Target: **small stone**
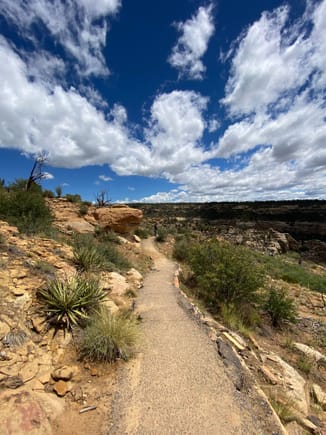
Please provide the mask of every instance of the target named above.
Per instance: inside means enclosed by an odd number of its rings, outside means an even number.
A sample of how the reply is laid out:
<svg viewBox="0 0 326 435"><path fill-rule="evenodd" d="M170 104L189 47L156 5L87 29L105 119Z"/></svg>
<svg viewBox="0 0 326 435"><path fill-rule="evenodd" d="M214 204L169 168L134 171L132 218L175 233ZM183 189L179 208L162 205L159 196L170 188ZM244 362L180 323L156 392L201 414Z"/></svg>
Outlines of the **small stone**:
<svg viewBox="0 0 326 435"><path fill-rule="evenodd" d="M14 287L10 289L12 290L10 291L14 294L12 295L19 297L17 296L22 296L26 294L26 289L21 287Z"/></svg>
<svg viewBox="0 0 326 435"><path fill-rule="evenodd" d="M4 337L10 332L10 328L7 323L0 321L0 340L4 339L2 338Z"/></svg>
<svg viewBox="0 0 326 435"><path fill-rule="evenodd" d="M68 386L66 382L62 380L59 380L54 384L53 389L59 397L61 397L65 396L68 392L69 391Z"/></svg>
<svg viewBox="0 0 326 435"><path fill-rule="evenodd" d="M233 337L227 332L223 332L223 334L237 349L237 350L241 351L245 350L245 348L238 340Z"/></svg>
<svg viewBox="0 0 326 435"><path fill-rule="evenodd" d="M62 380L64 381L68 381L72 379L74 372L74 368L70 366L64 366L62 367L57 369L52 372L52 378L57 381Z"/></svg>
<svg viewBox="0 0 326 435"><path fill-rule="evenodd" d="M50 369L46 371L43 371L38 377L38 379L43 385L47 383L51 380L51 376L52 370Z"/></svg>
<svg viewBox="0 0 326 435"><path fill-rule="evenodd" d="M99 372L97 368L96 367L92 367L91 366L90 371L91 376L98 376L99 374Z"/></svg>
<svg viewBox="0 0 326 435"><path fill-rule="evenodd" d="M269 369L269 368L263 365L263 366L260 367L260 369L266 380L268 382L273 385L276 385L277 383L277 379Z"/></svg>
<svg viewBox="0 0 326 435"><path fill-rule="evenodd" d="M40 334L44 329L45 327L45 322L44 318L38 317L34 318L32 318L32 327L36 332Z"/></svg>
<svg viewBox="0 0 326 435"><path fill-rule="evenodd" d="M133 238L136 243L140 243L141 241L140 237L136 235L133 235Z"/></svg>
<svg viewBox="0 0 326 435"><path fill-rule="evenodd" d="M214 342L216 342L218 337L216 331L212 328L211 328L208 334L209 339Z"/></svg>

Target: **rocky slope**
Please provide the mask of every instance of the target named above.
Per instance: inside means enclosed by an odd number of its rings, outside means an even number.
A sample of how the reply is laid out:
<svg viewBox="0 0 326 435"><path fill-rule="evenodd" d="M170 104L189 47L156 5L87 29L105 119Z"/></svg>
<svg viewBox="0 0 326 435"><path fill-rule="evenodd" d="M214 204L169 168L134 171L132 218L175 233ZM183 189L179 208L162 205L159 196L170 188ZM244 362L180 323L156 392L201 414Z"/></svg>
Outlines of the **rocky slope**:
<svg viewBox="0 0 326 435"><path fill-rule="evenodd" d="M29 237L19 234L16 228L10 226L5 222L0 222L0 398L2 405L0 412L0 434L19 434L92 433L105 433L107 426L107 418L111 392L115 379L115 366L89 364L79 360L76 351L76 337L70 332L48 330L40 311L36 296L37 290L44 287L49 279L56 277L63 278L76 274L76 270L72 260L73 255L71 246L64 242L42 237ZM136 269L131 269L123 276L116 272L101 272L100 277L100 284L107 293L107 299L105 303L112 312L118 311L120 307L129 307L133 304L130 296L135 295L142 284L142 276ZM93 231L98 222L90 215L87 220L78 216L78 205L61 200L52 202L52 206L55 211L55 225L67 234L72 232L73 227L75 231L84 232ZM139 242L121 238L121 249L131 258L140 259ZM136 209L138 220L140 215Z"/></svg>

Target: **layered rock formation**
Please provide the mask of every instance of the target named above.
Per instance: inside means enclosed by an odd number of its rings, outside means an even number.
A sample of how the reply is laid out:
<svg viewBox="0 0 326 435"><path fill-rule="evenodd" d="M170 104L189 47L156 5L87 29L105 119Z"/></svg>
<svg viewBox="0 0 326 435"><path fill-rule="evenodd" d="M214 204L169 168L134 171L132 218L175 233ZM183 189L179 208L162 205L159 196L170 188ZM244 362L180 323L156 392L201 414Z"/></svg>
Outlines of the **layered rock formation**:
<svg viewBox="0 0 326 435"><path fill-rule="evenodd" d="M98 208L92 213L95 219L98 226L106 230L112 230L118 233L123 234L128 233L137 229L142 220L143 216L142 211L138 209L134 209L127 206L120 206L118 207Z"/></svg>

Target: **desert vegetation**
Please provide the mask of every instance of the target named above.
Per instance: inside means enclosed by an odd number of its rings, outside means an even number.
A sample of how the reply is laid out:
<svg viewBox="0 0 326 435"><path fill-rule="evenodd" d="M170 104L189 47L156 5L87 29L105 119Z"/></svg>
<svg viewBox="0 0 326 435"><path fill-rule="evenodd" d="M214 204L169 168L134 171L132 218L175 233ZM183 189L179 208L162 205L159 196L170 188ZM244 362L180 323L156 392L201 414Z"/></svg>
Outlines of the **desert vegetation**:
<svg viewBox="0 0 326 435"><path fill-rule="evenodd" d="M127 359L132 353L133 346L136 342L137 330L137 323L132 313L128 315L113 314L103 307L109 293L101 287L99 280L100 274L113 271L118 272L124 272L131 268L132 264L119 250L119 238L115 233L97 228L93 234L61 234L52 226L54 219L48 204L49 198L62 198L62 188L58 186L55 194L49 190L43 191L41 186L37 182L37 174L41 174L37 165L32 169L30 180L20 179L8 185L2 179L0 185L0 219L18 228L20 234L29 237L54 237L61 242L71 246L72 252L71 264L76 270L74 275L60 276L56 273L55 267L43 260L34 261L31 271L42 279L43 283L36 291L37 315L42 315L46 329L73 331L75 335L82 337L76 343L82 357L93 361L97 360L113 362L117 358ZM78 216L83 216L87 214L90 203L83 202L79 194L66 194L63 200L79 206ZM0 244L4 244L3 249L6 249L4 236L1 234ZM18 249L11 248L12 252L20 255ZM89 337L97 345L91 346Z"/></svg>
<svg viewBox="0 0 326 435"><path fill-rule="evenodd" d="M28 234L47 233L51 228L52 217L50 211L47 207L41 187L35 183L30 186L29 190L26 190L26 184L27 180L20 179L6 186L3 184L0 185L0 219L4 220L13 225L17 226L20 232Z"/></svg>
<svg viewBox="0 0 326 435"><path fill-rule="evenodd" d="M175 242L173 254L176 259L184 263L184 271L181 275L182 282L194 296L202 301L209 312L222 316L227 323L239 326L253 326L260 321L261 316L265 313L269 315L274 327L279 327L285 322L294 322L296 318L296 311L294 301L286 295L286 289L277 290L266 287L267 281L266 270L257 259L257 255L248 249L215 240L211 240L198 242L192 241L188 238L180 238Z"/></svg>

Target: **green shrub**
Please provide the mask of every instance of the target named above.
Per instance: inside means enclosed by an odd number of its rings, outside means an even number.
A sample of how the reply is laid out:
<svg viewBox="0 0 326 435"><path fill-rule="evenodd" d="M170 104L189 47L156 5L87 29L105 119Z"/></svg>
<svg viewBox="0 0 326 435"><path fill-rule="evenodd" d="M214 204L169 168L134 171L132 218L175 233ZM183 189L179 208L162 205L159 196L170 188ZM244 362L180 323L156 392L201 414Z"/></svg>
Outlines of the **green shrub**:
<svg viewBox="0 0 326 435"><path fill-rule="evenodd" d="M156 241L160 243L162 243L166 241L168 234L167 230L160 228L159 228L157 232Z"/></svg>
<svg viewBox="0 0 326 435"><path fill-rule="evenodd" d="M130 263L118 250L111 240L117 237L112 231L99 236L100 240L88 234L75 236L73 244L74 244L74 261L80 271L86 271L99 270L99 269L111 271L118 270L126 270L132 267Z"/></svg>
<svg viewBox="0 0 326 435"><path fill-rule="evenodd" d="M65 197L67 200L68 201L74 203L80 203L82 200L80 195L78 194L66 194Z"/></svg>
<svg viewBox="0 0 326 435"><path fill-rule="evenodd" d="M139 337L139 332L136 320L133 316L112 315L107 310L103 309L90 319L87 326L84 331L80 346L80 350L81 356L88 360L95 361L100 361L113 362L119 358L127 360L133 355L134 349Z"/></svg>
<svg viewBox="0 0 326 435"><path fill-rule="evenodd" d="M294 404L291 400L287 399L283 400L278 399L277 397L271 396L269 399L270 402L275 411L283 423L288 423L294 420L295 419L295 415L293 411L294 405Z"/></svg>
<svg viewBox="0 0 326 435"><path fill-rule="evenodd" d="M82 202L79 207L79 215L81 216L85 216L88 212L88 205L83 202Z"/></svg>
<svg viewBox="0 0 326 435"><path fill-rule="evenodd" d="M52 216L43 196L42 189L36 185L32 185L32 188L28 191L25 190L25 180L19 180L9 186L8 190L0 190L0 219L5 220L11 224L17 226L20 231L27 234L33 234L42 232L46 233L51 229Z"/></svg>
<svg viewBox="0 0 326 435"><path fill-rule="evenodd" d="M178 238L175 243L173 253L173 257L178 261L187 261L189 258L189 254L192 248L193 244L193 242L187 238L185 237L181 237L183 238Z"/></svg>
<svg viewBox="0 0 326 435"><path fill-rule="evenodd" d="M198 286L199 295L213 312L219 311L222 305L231 306L240 314L243 315L246 307L251 307L259 301L258 289L263 285L263 276L262 271L257 265L249 250L241 247L218 243L217 241L211 241L203 244L198 243L194 245L189 254L189 263L195 275Z"/></svg>
<svg viewBox="0 0 326 435"><path fill-rule="evenodd" d="M326 294L326 276L314 273L306 269L304 265L301 265L296 262L294 264L294 260L290 255L275 257L264 256L257 254L256 255L259 261L264 264L267 273L274 278L283 280L290 283L295 283L315 291Z"/></svg>
<svg viewBox="0 0 326 435"><path fill-rule="evenodd" d="M126 259L112 243L101 243L98 248L101 255L104 259L105 265L104 264L105 269L110 271L117 270L123 271L131 268L132 266L130 262Z"/></svg>
<svg viewBox="0 0 326 435"><path fill-rule="evenodd" d="M120 240L118 235L112 230L108 230L98 227L97 226L95 233L96 238L99 242L104 243L109 242L117 244L120 244Z"/></svg>
<svg viewBox="0 0 326 435"><path fill-rule="evenodd" d="M312 370L314 365L314 359L305 355L303 355L299 357L296 362L297 367L304 373L307 375L309 375Z"/></svg>
<svg viewBox="0 0 326 435"><path fill-rule="evenodd" d="M149 237L151 233L145 228L139 228L135 230L134 233L136 235L142 239L145 239Z"/></svg>
<svg viewBox="0 0 326 435"><path fill-rule="evenodd" d="M290 322L294 323L296 320L296 314L297 316L294 300L287 295L284 289L279 290L272 288L268 293L264 304L264 308L271 318L272 324L275 327L279 327L285 322Z"/></svg>
<svg viewBox="0 0 326 435"><path fill-rule="evenodd" d="M55 189L56 194L59 199L62 195L62 188L61 186L57 186Z"/></svg>
<svg viewBox="0 0 326 435"><path fill-rule="evenodd" d="M85 272L98 270L104 268L105 264L105 259L101 253L96 246L92 245L86 246L75 246L73 253L73 260L78 270Z"/></svg>
<svg viewBox="0 0 326 435"><path fill-rule="evenodd" d="M63 280L56 279L50 282L47 288L39 290L37 295L46 315L49 324L59 327L70 328L74 325L78 325L87 319L89 315L99 309L100 303L106 298L106 294L99 286L97 280L89 279L77 275L69 279Z"/></svg>
<svg viewBox="0 0 326 435"><path fill-rule="evenodd" d="M54 194L51 190L44 190L43 192L43 196L46 198L54 198L55 195Z"/></svg>

